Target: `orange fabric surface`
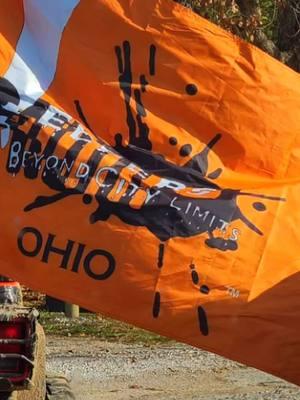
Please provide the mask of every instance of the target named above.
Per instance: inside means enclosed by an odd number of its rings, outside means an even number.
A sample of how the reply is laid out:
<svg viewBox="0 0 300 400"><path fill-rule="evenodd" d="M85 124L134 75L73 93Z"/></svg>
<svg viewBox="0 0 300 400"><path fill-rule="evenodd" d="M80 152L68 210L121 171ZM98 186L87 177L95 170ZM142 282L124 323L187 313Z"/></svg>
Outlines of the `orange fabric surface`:
<svg viewBox="0 0 300 400"><path fill-rule="evenodd" d="M2 21L0 39L0 141L1 211L0 272L33 288L84 307L261 369L300 385L300 361L299 230L300 104L300 79L297 74L252 46L234 37L182 7L168 0L128 0L66 0L47 6L45 0L12 0L0 3Z"/></svg>

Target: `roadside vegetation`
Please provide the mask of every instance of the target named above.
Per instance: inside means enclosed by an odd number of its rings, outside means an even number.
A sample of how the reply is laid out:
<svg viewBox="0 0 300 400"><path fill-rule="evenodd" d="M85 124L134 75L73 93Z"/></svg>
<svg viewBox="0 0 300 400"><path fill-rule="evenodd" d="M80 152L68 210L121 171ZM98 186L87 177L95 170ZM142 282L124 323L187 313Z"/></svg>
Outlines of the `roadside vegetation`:
<svg viewBox="0 0 300 400"><path fill-rule="evenodd" d="M104 341L124 343L128 344L133 343L149 346L159 343L170 343L169 339L160 336L144 330L135 327L128 324L109 319L97 314L86 312L81 312L79 318L73 319L68 318L61 312L49 312L46 308L46 296L42 294L23 287L23 300L25 306L36 308L40 314L40 321L45 331L46 335L52 335L64 337L87 337L96 338Z"/></svg>
<svg viewBox="0 0 300 400"><path fill-rule="evenodd" d="M87 313L81 313L80 317L75 319L69 319L62 313L56 313L44 311L40 311L40 321L45 331L46 335L52 335L70 337L90 337L100 339L104 341L124 343L129 344L134 343L149 346L159 343L169 343L170 340L160 336L124 323L105 318L97 314Z"/></svg>

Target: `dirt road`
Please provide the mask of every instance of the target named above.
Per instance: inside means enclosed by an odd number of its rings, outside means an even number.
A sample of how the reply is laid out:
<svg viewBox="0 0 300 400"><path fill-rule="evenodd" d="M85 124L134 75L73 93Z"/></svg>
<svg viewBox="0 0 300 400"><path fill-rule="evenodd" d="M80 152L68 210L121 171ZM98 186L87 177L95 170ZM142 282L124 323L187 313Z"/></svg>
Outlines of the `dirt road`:
<svg viewBox="0 0 300 400"><path fill-rule="evenodd" d="M62 372L72 379L72 384L78 400L96 400L100 399L111 400L203 400L300 400L300 389L274 377L223 359L223 358L186 346L177 344L161 345L150 347L107 343L87 338L57 338L49 337L48 342L48 366L50 371Z"/></svg>

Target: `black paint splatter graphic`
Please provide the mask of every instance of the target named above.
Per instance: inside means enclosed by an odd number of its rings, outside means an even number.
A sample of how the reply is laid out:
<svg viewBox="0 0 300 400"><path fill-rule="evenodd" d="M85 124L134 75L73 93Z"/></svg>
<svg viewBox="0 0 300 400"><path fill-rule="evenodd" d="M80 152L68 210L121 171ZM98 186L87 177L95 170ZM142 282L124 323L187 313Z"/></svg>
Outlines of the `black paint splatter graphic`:
<svg viewBox="0 0 300 400"><path fill-rule="evenodd" d="M159 292L156 292L154 297L153 308L153 318L158 318L160 313L160 307L161 297Z"/></svg>
<svg viewBox="0 0 300 400"><path fill-rule="evenodd" d="M201 279L198 272L196 268L196 265L192 263L190 266L191 276L192 283L199 289L200 294L204 295L208 295L210 292L210 288L205 284L201 284ZM201 306L197 308L197 314L199 325L200 330L201 332L204 336L208 335L209 331L208 324L208 320L206 312L203 306Z"/></svg>
<svg viewBox="0 0 300 400"><path fill-rule="evenodd" d="M178 144L178 140L174 137L170 137L169 140L170 145L175 146Z"/></svg>
<svg viewBox="0 0 300 400"><path fill-rule="evenodd" d="M180 150L180 152L179 152L181 157L185 157L189 156L192 152L192 146L189 144L185 144L187 145L182 146Z"/></svg>
<svg viewBox="0 0 300 400"><path fill-rule="evenodd" d="M133 82L131 58L131 47L129 41L124 41L122 48L116 45L115 52L117 57L118 67L120 75L119 78L120 88L124 96L127 115L127 123L129 130L129 138L130 144L144 149L151 150L152 148L152 144L149 139L149 127L143 122L143 118L146 117L146 112L141 99L143 90L145 93L146 83L147 81L145 75L142 75L143 84L141 86L141 90L133 90L132 87ZM153 46L150 50L150 59L149 66L151 75L155 75L155 47ZM136 120L131 107L131 103L134 96L136 107Z"/></svg>
<svg viewBox="0 0 300 400"><path fill-rule="evenodd" d="M194 84L188 84L185 89L187 94L191 96L193 96L197 94L198 93L198 89L196 85Z"/></svg>
<svg viewBox="0 0 300 400"><path fill-rule="evenodd" d="M200 279L199 280L199 275L195 268L195 265L193 264L190 265L191 270L191 274L192 282L196 285L198 284Z"/></svg>
<svg viewBox="0 0 300 400"><path fill-rule="evenodd" d="M77 112L80 118L86 127L92 132L93 132L93 131L85 117L84 113L83 112L79 101L77 100L74 101L74 102L76 109Z"/></svg>
<svg viewBox="0 0 300 400"><path fill-rule="evenodd" d="M209 294L210 290L208 286L207 285L203 285L200 287L200 292L203 294L207 294L205 295Z"/></svg>
<svg viewBox="0 0 300 400"><path fill-rule="evenodd" d="M201 333L205 336L207 336L209 333L209 329L208 325L207 316L205 310L204 311L203 307L199 306L198 309L198 316L199 326Z"/></svg>
<svg viewBox="0 0 300 400"><path fill-rule="evenodd" d="M265 212L268 206L261 201L282 201L279 197L259 195L221 187L214 182L222 173L221 167L209 173L209 154L221 140L221 134L216 133L200 153L193 155L193 146L189 143L182 143L174 136L169 136L169 145L178 147L178 153L183 158L188 158L185 164L181 166L166 160L164 156L153 151L150 128L147 123L147 108L143 105L150 79L142 72L135 81L133 74L131 44L125 40L122 45L115 47L116 64L119 76L119 85L124 101L128 134L117 132L115 136L115 144L111 146L90 135L85 128L73 119L42 100L38 101L26 110L21 112L16 111L20 98L14 86L4 78L0 79L0 136L2 148L9 141L9 158L7 162L7 171L11 174L18 174L22 169L26 178L31 180L40 178L47 188L52 190L55 194L38 196L23 209L27 212L55 203L73 195L81 195L83 204L90 207L96 202L98 206L90 215L90 224L108 220L113 214L126 224L138 227L145 227L159 240L157 265L159 269L163 268L165 253L165 242L174 237L188 237L205 234L205 243L208 247L221 251L237 251L238 241L234 234L230 239L225 234L234 221L241 221L249 229L259 235L263 235L262 231L246 217L237 204L237 199L242 196L250 196L262 200L253 202L253 209L258 212ZM75 187L69 188L68 179L74 175L73 167L81 152L91 142L96 143L98 147L77 171L77 183ZM198 292L200 296L209 296L210 288L202 282L194 264L191 264L191 284L200 285ZM209 332L207 315L203 306L198 306L197 311L200 332L206 336ZM73 144L60 159L55 154L60 141L66 135L75 138ZM55 129L44 146L39 136L44 124L43 118L50 113L52 117L46 121ZM151 45L149 49L149 76L153 77L158 73L156 68L157 46ZM79 100L75 100L74 105L78 115L85 127L94 132ZM159 318L161 310L161 292L155 291L153 305L153 318ZM114 154L118 156L114 165L104 168L99 167L100 161L108 154ZM102 180L96 193L92 195L86 192L91 180L100 175ZM200 91L195 83L187 83L183 90L190 96L196 96ZM138 207L131 206L136 194L142 192L144 196ZM30 118L36 119L27 132L22 127ZM123 178L123 173L135 169L130 182ZM158 177L155 187L144 182L152 177ZM118 194L116 201L112 193Z"/></svg>
<svg viewBox="0 0 300 400"><path fill-rule="evenodd" d="M151 45L150 48L149 66L149 72L151 76L154 76L156 71L156 47L155 45Z"/></svg>
<svg viewBox="0 0 300 400"><path fill-rule="evenodd" d="M164 256L165 246L164 244L161 244L160 243L159 248L158 265L157 263L158 267L158 268L162 268L163 266L164 260Z"/></svg>

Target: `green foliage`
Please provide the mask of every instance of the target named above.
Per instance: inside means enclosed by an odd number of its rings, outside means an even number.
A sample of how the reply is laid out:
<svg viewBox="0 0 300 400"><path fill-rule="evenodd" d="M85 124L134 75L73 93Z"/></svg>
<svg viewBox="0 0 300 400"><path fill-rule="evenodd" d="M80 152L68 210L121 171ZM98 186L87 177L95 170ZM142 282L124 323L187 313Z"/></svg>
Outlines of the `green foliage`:
<svg viewBox="0 0 300 400"><path fill-rule="evenodd" d="M260 5L262 13L261 21L262 25L262 28L269 39L276 40L277 34L278 6L279 8L277 1L271 0L261 0Z"/></svg>
<svg viewBox="0 0 300 400"><path fill-rule="evenodd" d="M63 313L51 313L42 311L40 315L40 321L47 335L82 337L92 337L111 342L130 343L134 343L146 345L153 345L159 343L166 343L170 341L165 338L144 330L136 328L130 325L109 319L96 314L82 313L80 317L74 320L65 317Z"/></svg>

